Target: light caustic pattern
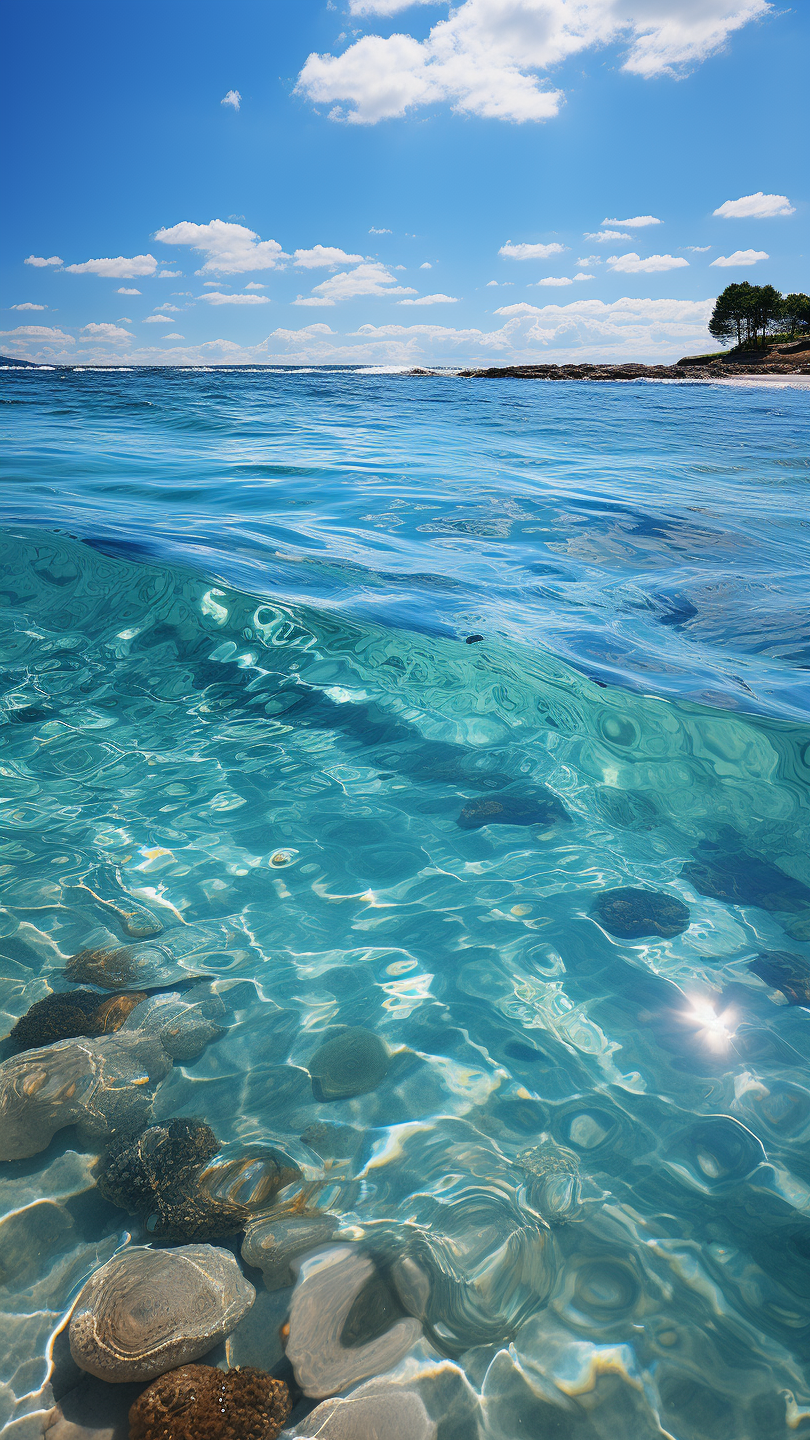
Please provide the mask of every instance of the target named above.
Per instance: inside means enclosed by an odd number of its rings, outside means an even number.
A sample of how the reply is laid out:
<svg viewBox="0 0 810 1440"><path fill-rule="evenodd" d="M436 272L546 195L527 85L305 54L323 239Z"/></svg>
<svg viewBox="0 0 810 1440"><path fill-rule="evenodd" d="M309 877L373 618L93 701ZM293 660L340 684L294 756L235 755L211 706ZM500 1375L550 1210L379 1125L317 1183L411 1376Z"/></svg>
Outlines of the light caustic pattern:
<svg viewBox="0 0 810 1440"><path fill-rule="evenodd" d="M501 640L475 646L233 589L177 567L114 558L66 536L25 528L2 535L0 997L3 1031L62 979L68 957L86 949L126 949L121 985L205 983L224 1013L156 1086L154 1117L201 1116L229 1152L277 1144L305 1176L327 1179L331 1228L306 1234L362 1241L387 1261L424 1338L406 1361L416 1378L437 1352L452 1362L445 1417L490 1440L553 1433L568 1440L677 1436L679 1440L781 1440L810 1433L809 1013L756 973L757 956L789 951L798 986L810 961L810 732L805 724L604 687L539 649ZM102 1202L93 1181L95 1152L62 1127L46 1149L0 1172L0 1281L4 1290L0 1425L41 1408L65 1358L51 1339L81 1285L127 1238L147 1242L136 1221ZM362 1027L384 1040L388 1059L365 1094L318 1100L306 1065L335 1025ZM621 938L593 913L598 896L622 886L659 891L689 908L679 932ZM229 1360L271 1365L291 1276L273 1274L281 1305L261 1356L233 1332Z"/></svg>

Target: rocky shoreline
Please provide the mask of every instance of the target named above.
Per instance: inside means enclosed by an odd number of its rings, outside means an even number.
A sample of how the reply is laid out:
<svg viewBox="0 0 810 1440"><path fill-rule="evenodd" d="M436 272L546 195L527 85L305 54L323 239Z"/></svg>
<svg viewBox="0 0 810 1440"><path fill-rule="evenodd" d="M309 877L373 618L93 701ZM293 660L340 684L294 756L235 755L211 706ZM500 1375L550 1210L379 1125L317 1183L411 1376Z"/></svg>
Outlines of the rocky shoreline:
<svg viewBox="0 0 810 1440"><path fill-rule="evenodd" d="M714 358L706 356L685 357L671 365L650 365L632 362L613 364L542 364L497 366L466 369L456 372L457 378L514 378L564 380L702 380L753 375L810 376L810 342L805 341L795 344L775 347L763 352L750 351ZM416 367L411 373L417 375L437 374L446 372Z"/></svg>

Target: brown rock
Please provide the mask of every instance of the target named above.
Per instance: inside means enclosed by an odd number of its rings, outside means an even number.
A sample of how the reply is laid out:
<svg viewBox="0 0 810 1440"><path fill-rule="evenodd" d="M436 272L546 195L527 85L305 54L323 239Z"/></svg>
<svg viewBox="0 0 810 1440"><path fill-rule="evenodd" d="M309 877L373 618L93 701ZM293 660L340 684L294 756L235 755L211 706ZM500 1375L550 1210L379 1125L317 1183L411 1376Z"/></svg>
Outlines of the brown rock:
<svg viewBox="0 0 810 1440"><path fill-rule="evenodd" d="M130 1409L130 1440L277 1440L291 1409L289 1393L284 1383L257 1369L246 1367L225 1372L208 1365L185 1365L161 1376L148 1387Z"/></svg>

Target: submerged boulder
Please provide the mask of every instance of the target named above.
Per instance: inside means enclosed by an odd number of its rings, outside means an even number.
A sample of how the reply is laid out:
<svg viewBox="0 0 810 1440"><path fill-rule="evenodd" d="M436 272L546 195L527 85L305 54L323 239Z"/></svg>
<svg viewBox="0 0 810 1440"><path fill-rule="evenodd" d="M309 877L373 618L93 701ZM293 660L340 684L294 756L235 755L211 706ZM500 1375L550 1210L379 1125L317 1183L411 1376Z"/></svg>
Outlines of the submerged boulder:
<svg viewBox="0 0 810 1440"><path fill-rule="evenodd" d="M206 1245L192 1245L161 1252L144 1247L128 1247L105 1264L86 1283L77 1300L69 1328L70 1351L77 1366L100 1378L112 1382L147 1381L205 1355L217 1341L230 1334L252 1305L256 1294L229 1251Z"/></svg>
<svg viewBox="0 0 810 1440"><path fill-rule="evenodd" d="M260 1370L248 1366L224 1372L212 1366L188 1364L165 1373L152 1382L133 1405L129 1411L130 1440L275 1440L282 1430L291 1409L289 1391L284 1383Z"/></svg>
<svg viewBox="0 0 810 1440"><path fill-rule="evenodd" d="M146 990L172 984L190 978L190 974L177 964L169 950L164 945L145 944L132 947L87 949L79 952L66 961L64 978L75 983L96 985L104 989L115 991L139 988Z"/></svg>
<svg viewBox="0 0 810 1440"><path fill-rule="evenodd" d="M44 1150L57 1130L73 1123L80 1125L84 1140L108 1140L137 1131L145 1123L157 1086L171 1069L172 1061L155 1037L118 1033L94 1039L70 1039L10 1058L0 1065L0 1160L22 1159Z"/></svg>
<svg viewBox="0 0 810 1440"><path fill-rule="evenodd" d="M112 1033L120 1029L132 1011L147 998L145 992L126 993L103 999L97 992L81 990L54 993L35 1003L17 1022L10 1033L10 1037L20 1050L40 1048L64 1039Z"/></svg>
<svg viewBox="0 0 810 1440"><path fill-rule="evenodd" d="M300 1276L292 1295L286 1351L302 1390L310 1398L321 1399L333 1395L368 1377L382 1373L397 1364L419 1339L423 1327L412 1317L404 1318L394 1296L382 1285L371 1259L349 1246L336 1246L294 1265Z"/></svg>
<svg viewBox="0 0 810 1440"><path fill-rule="evenodd" d="M246 1264L262 1270L266 1289L272 1291L292 1285L295 1279L291 1266L293 1260L330 1242L339 1223L338 1218L327 1212L309 1215L299 1214L283 1214L258 1217L246 1226L245 1236L241 1249L241 1255Z"/></svg>
<svg viewBox="0 0 810 1440"><path fill-rule="evenodd" d="M136 1138L122 1142L108 1152L97 1179L98 1189L105 1198L130 1212L147 1215L147 1229L152 1234L187 1240L215 1239L241 1230L249 1213L244 1207L213 1200L200 1192L194 1181L201 1165L219 1151L219 1142L210 1127L196 1119L179 1118L149 1128Z"/></svg>
<svg viewBox="0 0 810 1440"><path fill-rule="evenodd" d="M463 829L478 829L490 825L543 826L570 822L570 816L557 797L549 790L543 788L539 792L523 796L510 794L492 795L471 800L462 808L456 823Z"/></svg>
<svg viewBox="0 0 810 1440"><path fill-rule="evenodd" d="M390 1064L389 1052L384 1042L372 1032L360 1027L348 1027L320 1046L309 1062L308 1068L312 1079L313 1092L317 1100L328 1101L352 1097L371 1091L384 1079Z"/></svg>
<svg viewBox="0 0 810 1440"><path fill-rule="evenodd" d="M630 887L624 887L607 891L598 896L592 907L591 916L610 934L620 938L633 939L656 935L668 939L683 932L691 924L690 909L678 898L660 891Z"/></svg>
<svg viewBox="0 0 810 1440"><path fill-rule="evenodd" d="M773 988L781 991L790 1005L802 1006L810 1008L810 965L804 957L795 953L779 951L766 951L759 954L749 965L750 971Z"/></svg>
<svg viewBox="0 0 810 1440"><path fill-rule="evenodd" d="M725 854L701 855L683 866L681 875L690 882L700 894L739 905L751 904L770 912L800 913L810 907L810 888L762 858L743 851L735 851Z"/></svg>
<svg viewBox="0 0 810 1440"><path fill-rule="evenodd" d="M123 1027L125 1031L156 1035L173 1059L180 1062L187 1062L197 1057L209 1042L225 1032L220 1020L225 1016L225 1008L222 1002L206 983L201 983L184 992L168 992L150 996L129 1016Z"/></svg>

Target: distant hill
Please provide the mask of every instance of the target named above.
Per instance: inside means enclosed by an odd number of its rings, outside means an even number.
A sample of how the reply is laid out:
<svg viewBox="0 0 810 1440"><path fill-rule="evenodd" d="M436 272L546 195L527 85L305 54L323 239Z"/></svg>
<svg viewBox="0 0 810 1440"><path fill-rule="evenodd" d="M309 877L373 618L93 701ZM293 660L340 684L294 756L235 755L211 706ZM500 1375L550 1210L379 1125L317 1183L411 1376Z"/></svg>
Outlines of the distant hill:
<svg viewBox="0 0 810 1440"><path fill-rule="evenodd" d="M0 355L0 366L10 365L15 366L20 366L28 368L42 368L37 362L33 362L15 357Z"/></svg>

